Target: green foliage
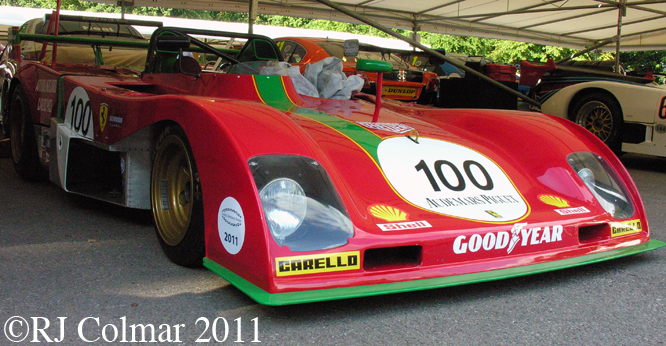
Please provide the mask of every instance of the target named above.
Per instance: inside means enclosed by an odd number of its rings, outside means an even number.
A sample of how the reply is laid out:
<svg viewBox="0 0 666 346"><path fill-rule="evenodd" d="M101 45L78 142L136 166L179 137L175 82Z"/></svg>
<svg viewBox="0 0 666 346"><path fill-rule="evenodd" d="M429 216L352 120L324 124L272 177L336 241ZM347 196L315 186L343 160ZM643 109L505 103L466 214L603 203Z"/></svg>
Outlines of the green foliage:
<svg viewBox="0 0 666 346"><path fill-rule="evenodd" d="M626 68L633 70L643 72L654 72L664 74L666 74L666 51L640 51L638 52L621 52L620 55L621 61Z"/></svg>

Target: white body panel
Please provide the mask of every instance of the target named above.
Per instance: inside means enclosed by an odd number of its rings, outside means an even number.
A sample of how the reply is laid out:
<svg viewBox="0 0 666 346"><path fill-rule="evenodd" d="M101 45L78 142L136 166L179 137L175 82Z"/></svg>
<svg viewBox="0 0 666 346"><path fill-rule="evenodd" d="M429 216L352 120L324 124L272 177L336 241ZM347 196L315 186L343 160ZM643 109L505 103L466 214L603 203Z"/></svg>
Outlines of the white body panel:
<svg viewBox="0 0 666 346"><path fill-rule="evenodd" d="M637 123L645 126L645 141L637 144L629 143L623 143L622 150L626 152L639 153L660 156L666 156L666 89L663 85L659 87L648 85L644 85L607 81L594 81L576 84L566 87L558 91L542 103L542 112L570 120L569 111L572 101L577 94L594 89L601 89L611 94L619 102L625 123Z"/></svg>

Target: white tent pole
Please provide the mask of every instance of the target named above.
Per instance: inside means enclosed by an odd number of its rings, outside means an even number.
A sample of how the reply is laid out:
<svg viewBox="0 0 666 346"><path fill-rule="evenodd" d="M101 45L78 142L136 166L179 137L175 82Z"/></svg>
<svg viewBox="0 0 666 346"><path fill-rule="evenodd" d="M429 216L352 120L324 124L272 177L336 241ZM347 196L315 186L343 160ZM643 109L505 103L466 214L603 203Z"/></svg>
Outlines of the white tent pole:
<svg viewBox="0 0 666 346"><path fill-rule="evenodd" d="M249 8L248 15L249 13L248 28L248 34L253 34L253 25L256 19L257 14L258 0L250 0L249 3Z"/></svg>
<svg viewBox="0 0 666 346"><path fill-rule="evenodd" d="M622 19L626 14L626 0L619 0L618 4L619 6L618 16L617 35L616 49L615 60L615 73L621 73L620 68L620 51L621 39Z"/></svg>

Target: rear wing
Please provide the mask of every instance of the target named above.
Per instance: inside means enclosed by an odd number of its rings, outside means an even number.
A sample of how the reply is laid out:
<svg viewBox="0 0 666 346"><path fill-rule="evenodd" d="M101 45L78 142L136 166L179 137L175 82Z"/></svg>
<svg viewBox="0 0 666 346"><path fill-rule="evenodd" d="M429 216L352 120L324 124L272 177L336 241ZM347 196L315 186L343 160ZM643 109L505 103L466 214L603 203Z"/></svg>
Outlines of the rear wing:
<svg viewBox="0 0 666 346"><path fill-rule="evenodd" d="M140 26L157 27L159 28L163 26L163 23L159 21L153 21L130 19L107 18L99 17L78 16L70 15L66 15L60 14L59 16L60 20L65 21L85 22L94 23L103 23L125 25ZM48 13L44 15L44 22L50 22L53 15L52 13Z"/></svg>
<svg viewBox="0 0 666 346"><path fill-rule="evenodd" d="M545 73L549 73L551 77L583 77L591 79L617 80L642 84L648 84L654 82L654 77L651 72L643 76L627 75L603 70L589 66L582 65L556 64L552 59L548 59L546 64L531 63L526 61L521 61L521 71L520 84L532 87L536 86Z"/></svg>

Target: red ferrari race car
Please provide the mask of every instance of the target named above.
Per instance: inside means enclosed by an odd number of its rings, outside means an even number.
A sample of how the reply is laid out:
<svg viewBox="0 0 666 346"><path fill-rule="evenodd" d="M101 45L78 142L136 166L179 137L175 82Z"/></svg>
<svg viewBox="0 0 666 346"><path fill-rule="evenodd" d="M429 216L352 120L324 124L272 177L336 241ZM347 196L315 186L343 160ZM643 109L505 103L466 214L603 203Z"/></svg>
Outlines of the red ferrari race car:
<svg viewBox="0 0 666 346"><path fill-rule="evenodd" d="M175 28L159 28L146 46L146 65L142 74L122 67L60 62L56 52L54 62L24 60L19 44L25 40L79 43L100 52L130 44L121 40L88 39L12 33L2 63L15 65L17 73L3 81L2 112L11 141L13 163L19 175L27 179L48 178L66 191L132 208L152 209L158 238L167 257L180 265L195 266L203 264L261 304L281 305L436 288L536 273L606 260L654 249L666 244L650 238L647 217L637 190L624 166L600 140L568 120L530 112L479 110L450 110L415 106L360 93L345 101L299 96L288 76L265 74L282 59L277 45L264 36ZM228 42L229 36L247 40L241 51L232 55L215 48L211 42ZM359 59L356 69L373 73L393 71L390 63ZM201 64L222 58L220 69L202 69Z"/></svg>
<svg viewBox="0 0 666 346"><path fill-rule="evenodd" d="M305 66L322 60L329 57L337 57L343 61L343 70L345 74L350 75L361 73L367 81L363 91L373 94L376 94L376 86L377 74L359 71L356 66L356 60L361 59L368 59L386 61L392 65L392 70L384 73L382 95L387 98L405 101L416 101L420 104L432 104L436 99L439 83L438 77L435 73L422 71L412 66L397 55L386 49L363 43L358 44L359 51L357 56L345 56L344 40L317 38L286 37L275 39L282 53L284 60L292 64L300 66L303 73Z"/></svg>

